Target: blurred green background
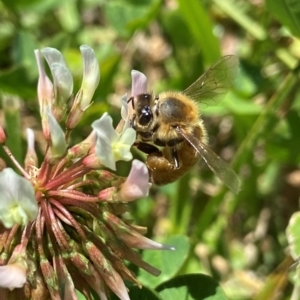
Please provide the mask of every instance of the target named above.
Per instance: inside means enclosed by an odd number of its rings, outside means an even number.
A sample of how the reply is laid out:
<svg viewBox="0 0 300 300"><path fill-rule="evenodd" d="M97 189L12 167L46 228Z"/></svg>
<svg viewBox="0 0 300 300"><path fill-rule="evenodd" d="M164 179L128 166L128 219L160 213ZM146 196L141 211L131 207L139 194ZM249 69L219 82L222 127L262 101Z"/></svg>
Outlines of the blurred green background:
<svg viewBox="0 0 300 300"><path fill-rule="evenodd" d="M101 80L94 97L94 103L72 135L72 142L79 141L90 133L90 123L107 111L114 117L116 124L120 116L120 97L131 90L131 70L136 69L146 74L150 90L156 93L166 90L183 90L223 55L236 54L240 61L240 72L233 89L219 105L203 109L202 113L212 149L231 164L242 180L242 190L238 195L234 195L218 181L212 172L202 162L178 182L162 187L153 187L148 198L137 201L131 205L134 222L149 228L148 236L155 240L164 241L180 235L185 242L189 241L190 247L186 246L176 274L203 273L210 275L219 282L229 299L298 299L299 293L292 260L289 255L286 228L293 213L299 209L300 181L300 91L298 62L300 57L300 5L299 1L283 0L213 0L209 1L187 0L84 0L80 1L58 0L5 0L0 2L0 78L1 102L0 121L7 131L9 147L20 161L24 158L26 144L23 136L25 127L36 129L38 149L42 152L44 146L41 132L36 90L38 74L33 50L45 47L55 47L63 53L75 80L75 92L80 85L82 68L79 46L86 43L94 49L99 60L101 71ZM128 173L129 164L119 164L119 170L123 175ZM141 281L151 286L151 279L139 274ZM157 266L152 252L147 254L147 260ZM143 155L135 151L136 157L142 159ZM152 287L161 282L159 277ZM162 265L162 273L166 272ZM6 159L1 151L1 157Z"/></svg>

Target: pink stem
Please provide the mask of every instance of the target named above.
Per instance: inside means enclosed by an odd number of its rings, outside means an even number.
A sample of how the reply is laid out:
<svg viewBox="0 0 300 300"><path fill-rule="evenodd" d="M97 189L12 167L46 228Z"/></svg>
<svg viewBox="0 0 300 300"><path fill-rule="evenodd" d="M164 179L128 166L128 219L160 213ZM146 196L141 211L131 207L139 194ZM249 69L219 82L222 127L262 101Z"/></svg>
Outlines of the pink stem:
<svg viewBox="0 0 300 300"><path fill-rule="evenodd" d="M64 166L67 161L67 158L66 157L64 158L60 161L56 167L55 171L52 175L52 178L55 178L58 172L61 171L61 170Z"/></svg>
<svg viewBox="0 0 300 300"><path fill-rule="evenodd" d="M68 220L76 230L77 232L83 240L86 240L86 237L83 230L81 228L78 223L74 218L70 212L60 203L54 199L51 199L50 201L56 208L60 210L60 211Z"/></svg>
<svg viewBox="0 0 300 300"><path fill-rule="evenodd" d="M26 172L16 159L13 155L9 149L6 145L3 145L3 148L4 150L7 154L11 160L21 173L26 179L30 179L30 175Z"/></svg>
<svg viewBox="0 0 300 300"><path fill-rule="evenodd" d="M56 217L50 204L49 202L47 206L51 222L51 228L54 235L58 244L59 244L60 248L65 250L70 251L71 249L70 245L69 245L68 241L65 236L65 235L64 231L63 233L58 223L58 221Z"/></svg>
<svg viewBox="0 0 300 300"><path fill-rule="evenodd" d="M45 185L45 189L48 190L56 188L81 176L85 174L91 170L87 168L81 163L81 160L80 160L51 180Z"/></svg>
<svg viewBox="0 0 300 300"><path fill-rule="evenodd" d="M98 213L98 209L96 204L92 202L84 202L67 198L60 198L59 201L61 204L73 206L77 208L79 208L88 212L92 215L96 217L97 213Z"/></svg>
<svg viewBox="0 0 300 300"><path fill-rule="evenodd" d="M12 242L16 235L19 228L19 225L14 225L11 229L9 233L9 235L6 242L4 250L7 254L8 252Z"/></svg>
<svg viewBox="0 0 300 300"><path fill-rule="evenodd" d="M83 193L81 193L78 191L59 190L58 191L54 190L52 190L48 192L48 196L54 196L63 197L86 202L98 202L99 200L99 198L95 196L91 196ZM78 193L73 193L76 192Z"/></svg>
<svg viewBox="0 0 300 300"><path fill-rule="evenodd" d="M72 190L70 189L74 190L80 187L87 185L95 185L96 183L96 181L94 180L84 180L86 181L82 181L69 186L68 189L69 189Z"/></svg>

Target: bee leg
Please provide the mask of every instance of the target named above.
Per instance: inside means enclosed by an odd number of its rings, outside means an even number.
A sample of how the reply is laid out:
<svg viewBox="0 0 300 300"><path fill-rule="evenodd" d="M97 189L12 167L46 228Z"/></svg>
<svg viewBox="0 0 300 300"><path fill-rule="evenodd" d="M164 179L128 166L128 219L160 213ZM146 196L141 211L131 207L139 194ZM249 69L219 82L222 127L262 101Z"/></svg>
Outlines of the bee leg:
<svg viewBox="0 0 300 300"><path fill-rule="evenodd" d="M134 144L139 150L147 154L150 154L155 152L159 152L159 149L156 147L150 144L148 144L143 142L139 142Z"/></svg>
<svg viewBox="0 0 300 300"><path fill-rule="evenodd" d="M147 166L150 170L150 171L161 172L168 172L174 170L174 165L165 157L161 151L156 151L158 152L153 152L147 156L147 158L146 162Z"/></svg>
<svg viewBox="0 0 300 300"><path fill-rule="evenodd" d="M127 103L131 102L132 103L132 107L134 110L134 99L135 98L131 97L127 100Z"/></svg>
<svg viewBox="0 0 300 300"><path fill-rule="evenodd" d="M163 185L174 181L176 178L174 180L174 173L176 173L174 164L168 160L172 160L171 154L169 150L168 152L170 157L167 159L161 151L157 151L152 153L147 156L146 164L148 168L149 172L150 182L151 182L157 185Z"/></svg>
<svg viewBox="0 0 300 300"><path fill-rule="evenodd" d="M174 148L172 148L172 156L174 163L175 168L178 169L179 167L179 162L177 150Z"/></svg>
<svg viewBox="0 0 300 300"><path fill-rule="evenodd" d="M135 129L134 122L136 118L136 114L133 114L133 116L131 120L130 121L130 126L134 129Z"/></svg>

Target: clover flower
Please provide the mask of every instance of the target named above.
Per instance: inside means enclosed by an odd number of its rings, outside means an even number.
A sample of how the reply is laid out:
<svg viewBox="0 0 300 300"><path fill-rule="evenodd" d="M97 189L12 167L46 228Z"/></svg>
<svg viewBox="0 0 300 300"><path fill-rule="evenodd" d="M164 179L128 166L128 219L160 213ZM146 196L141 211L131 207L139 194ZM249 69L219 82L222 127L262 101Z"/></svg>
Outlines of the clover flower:
<svg viewBox="0 0 300 300"><path fill-rule="evenodd" d="M141 162L134 160L128 177L119 177L110 170L116 170L116 160L132 160L130 149L135 141L136 133L130 126L126 96L122 98L122 118L115 130L111 117L106 113L93 123L91 133L86 139L75 145L69 145L70 134L90 104L95 90L99 82L100 72L94 51L89 46L81 46L84 73L80 90L73 97L73 78L62 55L57 49L47 48L35 52L39 71L38 96L43 134L46 144L46 150L40 164L34 148L34 131L27 128L27 139L28 147L23 166L15 158L5 143L6 137L4 130L0 126L0 143L15 166L15 170L6 167L1 160L0 177L0 299L77 299L76 290L80 291L90 300L95 292L101 300L108 299L109 290L123 300L130 299L124 281L125 279L141 286L124 262L128 261L156 276L161 272L142 260L136 249L174 249L155 242L143 236L146 230L127 221L122 215L128 211L126 203L148 195L150 185L147 167ZM53 78L49 79L43 67L42 54L46 60Z"/></svg>

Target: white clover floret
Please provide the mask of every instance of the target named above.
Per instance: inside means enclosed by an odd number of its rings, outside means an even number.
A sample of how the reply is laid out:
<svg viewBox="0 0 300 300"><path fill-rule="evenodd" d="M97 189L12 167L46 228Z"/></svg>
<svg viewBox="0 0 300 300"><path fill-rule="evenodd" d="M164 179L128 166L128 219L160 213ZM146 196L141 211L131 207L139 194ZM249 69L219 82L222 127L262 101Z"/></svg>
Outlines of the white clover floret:
<svg viewBox="0 0 300 300"><path fill-rule="evenodd" d="M52 157L57 158L55 157L60 157L66 152L67 148L67 144L66 142L64 133L62 129L50 110L48 108L47 113L48 121L50 133L51 141L51 153Z"/></svg>
<svg viewBox="0 0 300 300"><path fill-rule="evenodd" d="M116 161L122 160L127 161L132 160L132 154L130 151L131 146L132 146L136 139L136 131L132 128L126 128L121 134L117 133L113 127L113 121L111 117L106 113L104 113L101 118L97 120L92 123L92 127L96 132L97 136L96 149L96 154L100 161L104 166L116 171Z"/></svg>
<svg viewBox="0 0 300 300"><path fill-rule="evenodd" d="M0 172L0 219L3 224L6 228L10 228L16 224L19 224L24 226L28 224L29 221L33 221L37 217L38 209L37 201L36 201L34 188L28 180L14 172L12 168L6 168Z"/></svg>
<svg viewBox="0 0 300 300"><path fill-rule="evenodd" d="M120 191L119 191L118 195L121 200L126 202L131 201L148 196L150 186L152 185L149 182L149 174L147 166L142 162L138 160L133 160L130 172L126 180L121 187Z"/></svg>
<svg viewBox="0 0 300 300"><path fill-rule="evenodd" d="M100 79L100 71L99 64L94 51L93 49L86 45L83 45L79 47L82 54L83 60L83 77L81 86L82 94L82 98L80 104L81 109L84 110L90 105L90 102L99 83Z"/></svg>

